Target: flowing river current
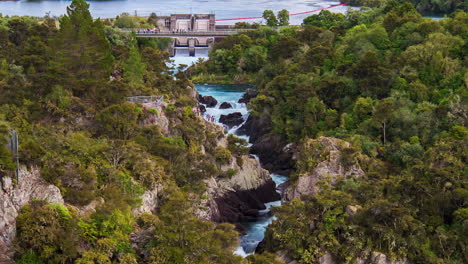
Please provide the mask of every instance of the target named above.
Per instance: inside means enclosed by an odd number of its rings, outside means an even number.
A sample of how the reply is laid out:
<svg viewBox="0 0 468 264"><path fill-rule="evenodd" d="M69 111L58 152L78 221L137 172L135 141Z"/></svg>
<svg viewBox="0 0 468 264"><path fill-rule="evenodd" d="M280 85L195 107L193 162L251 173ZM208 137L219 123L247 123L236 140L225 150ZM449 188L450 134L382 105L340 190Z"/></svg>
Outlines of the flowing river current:
<svg viewBox="0 0 468 264"><path fill-rule="evenodd" d="M218 101L218 105L214 108L207 108L207 114L214 116L219 120L220 115L238 112L242 113L244 120L246 120L248 116L248 111L244 103L237 103L249 86L245 85L226 85L204 84L198 84L196 87L199 93L203 96L213 96ZM268 208L260 211L260 216L255 220L257 221L241 223L245 229L245 233L240 238L240 247L236 249L235 254L246 256L253 253L259 242L263 240L267 226L274 220L274 216L269 215L270 207L281 205L281 200L280 200L264 204ZM277 187L286 181L287 177L275 174L270 174ZM234 107L230 109L219 109L219 105L223 102L228 102ZM236 134L238 127L234 127L227 132L229 133ZM244 136L238 136L247 140L248 140L248 137Z"/></svg>

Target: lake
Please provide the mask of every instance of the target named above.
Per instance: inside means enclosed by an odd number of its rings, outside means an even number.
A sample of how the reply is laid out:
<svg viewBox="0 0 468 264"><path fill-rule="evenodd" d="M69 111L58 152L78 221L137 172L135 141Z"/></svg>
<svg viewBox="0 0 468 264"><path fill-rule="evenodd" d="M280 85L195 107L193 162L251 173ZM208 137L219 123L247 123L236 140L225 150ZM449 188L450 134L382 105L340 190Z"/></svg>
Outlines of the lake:
<svg viewBox="0 0 468 264"><path fill-rule="evenodd" d="M264 10L270 9L276 12L282 9L287 9L291 13L295 13L313 10L339 4L339 1L332 1L310 0L305 1L293 0L165 0L109 0L105 1L89 1L91 14L95 17L108 18L114 17L124 12L135 14L142 16L147 16L153 12L159 15L168 15L176 13L215 13L218 19L225 18L254 17L261 16ZM50 16L59 16L65 14L67 5L72 1L23 1L0 1L0 12L4 15L24 15L41 17L50 12ZM310 14L305 15L291 16L291 24L301 24L302 20ZM330 9L334 12L345 12L348 7L343 6ZM228 21L226 22L218 22L218 24L232 24L237 21ZM257 20L246 20L250 22L261 22Z"/></svg>

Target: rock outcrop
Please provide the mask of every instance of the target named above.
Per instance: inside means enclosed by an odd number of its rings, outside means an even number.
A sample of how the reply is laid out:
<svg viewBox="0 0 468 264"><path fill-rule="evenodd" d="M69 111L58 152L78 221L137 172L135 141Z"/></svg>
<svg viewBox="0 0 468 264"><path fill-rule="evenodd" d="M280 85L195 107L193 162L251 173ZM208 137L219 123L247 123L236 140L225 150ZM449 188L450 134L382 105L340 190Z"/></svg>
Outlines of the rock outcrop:
<svg viewBox="0 0 468 264"><path fill-rule="evenodd" d="M229 128L240 125L241 124L244 122L242 115L240 112L234 112L236 113L231 113L227 115L221 115L219 119L219 122L225 125Z"/></svg>
<svg viewBox="0 0 468 264"><path fill-rule="evenodd" d="M33 199L37 199L46 200L51 203L64 203L64 201L59 188L44 181L41 177L38 168L33 168L29 170L25 167L20 167L20 179L16 185L11 177L4 177L1 179L0 198L0 263L9 263L10 259L10 254L7 250L14 236L16 228L16 218L18 215L21 208Z"/></svg>
<svg viewBox="0 0 468 264"><path fill-rule="evenodd" d="M292 170L293 170L294 166L293 156L295 152L294 148L286 147L289 144L278 135L270 133L272 130L272 125L268 113L264 113L258 116L254 116L250 115L244 125L241 126L237 131L238 134L243 135L249 135L249 141L252 145L250 152L258 156L264 168L273 173L284 175L289 175Z"/></svg>
<svg viewBox="0 0 468 264"><path fill-rule="evenodd" d="M218 102L217 101L214 97L210 96L203 96L199 95L198 100L201 103L205 105L207 106L205 107L214 107L216 106Z"/></svg>
<svg viewBox="0 0 468 264"><path fill-rule="evenodd" d="M350 143L344 141L336 138L324 137L319 138L306 140L301 147L297 162L299 177L297 182L291 184L284 192L284 199L291 200L295 198L299 198L303 195L314 195L318 190L317 182L324 180L329 180L332 185L340 178L359 177L366 175L359 165L356 159L353 155L344 155L350 147Z"/></svg>
<svg viewBox="0 0 468 264"><path fill-rule="evenodd" d="M145 111L147 111L147 116L148 117L143 120L141 120L139 125L144 126L150 126L154 125L158 126L162 134L166 136L170 136L171 135L170 130L170 122L166 115L164 111L164 109L167 105L168 104L164 102L160 104L150 103L143 103L142 105Z"/></svg>
<svg viewBox="0 0 468 264"><path fill-rule="evenodd" d="M155 187L150 190L145 191L145 193L140 197L142 200L142 205L139 207L134 209L133 212L135 215L139 215L143 213L156 213L156 209L158 208L159 202L159 193L163 190L163 186L161 184L157 184Z"/></svg>
<svg viewBox="0 0 468 264"><path fill-rule="evenodd" d="M253 219L258 216L260 210L266 209L264 203L278 200L282 197L276 192L275 184L271 179L268 172L260 166L259 162L255 158L244 155L242 158L242 166L238 166L235 159L232 159L231 164L223 166L222 170L234 169L238 172L229 179L225 178L216 179L212 178L205 181L207 185L206 197L209 197L203 203L203 205L197 213L199 217L217 222L239 222Z"/></svg>
<svg viewBox="0 0 468 264"><path fill-rule="evenodd" d="M356 264L411 264L411 262L406 259L397 260L393 260L389 258L384 254L379 252L372 252L371 254L367 253L363 253L361 257L358 257L355 263ZM318 264L339 264L329 252L325 252L318 260Z"/></svg>
<svg viewBox="0 0 468 264"><path fill-rule="evenodd" d="M228 109L232 108L232 105L231 104L227 102L224 102L220 104L219 109Z"/></svg>
<svg viewBox="0 0 468 264"><path fill-rule="evenodd" d="M258 94L259 93L251 89L248 89L244 94L241 99L238 100L238 103L246 103L250 102L251 99L256 97Z"/></svg>

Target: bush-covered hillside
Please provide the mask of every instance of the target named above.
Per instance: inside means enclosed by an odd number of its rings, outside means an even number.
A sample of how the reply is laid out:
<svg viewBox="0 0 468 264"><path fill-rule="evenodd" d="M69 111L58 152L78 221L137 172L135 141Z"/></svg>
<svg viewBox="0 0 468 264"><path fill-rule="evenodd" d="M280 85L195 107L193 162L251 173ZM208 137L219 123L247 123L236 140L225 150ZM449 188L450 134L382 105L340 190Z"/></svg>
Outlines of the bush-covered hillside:
<svg viewBox="0 0 468 264"><path fill-rule="evenodd" d="M278 31L265 27L227 38L212 49L209 61L201 64L190 72L198 77L213 73L234 79L244 75L253 78L260 94L249 103L251 115L269 119L273 134L280 135L286 142L299 143L322 136L340 138L353 144L342 155L353 164L357 163L364 169L366 176L358 179L340 180L332 187L324 183L319 194L294 200L274 210L279 218L268 228L265 249L272 252L283 251L301 263L316 263L319 257L328 252L340 263L351 263L371 252L381 252L394 259L406 259L414 263L468 263L468 169L466 165L468 160L468 103L468 14L460 10L439 21L423 18L411 4L388 1L384 6L363 12L351 10L346 16L323 11L304 20L304 26L283 28ZM315 163L312 156L304 155L303 160L299 159L290 182L293 186L298 177L308 174ZM346 211L348 205L359 209L353 217ZM368 157L364 163L359 157L363 155Z"/></svg>
<svg viewBox="0 0 468 264"><path fill-rule="evenodd" d="M206 130L201 121L191 111L196 103L190 81L180 72L174 77L166 64L169 60L168 53L158 49L160 43L149 40L138 40L130 34L119 31L108 21L94 20L88 10L88 4L83 0L73 0L60 22L48 17L41 19L26 17L0 17L0 177L12 175L16 166L6 145L10 129L16 130L20 137L20 164L28 168L38 168L43 179L59 188L67 205L49 203L36 199L21 209L16 220L16 236L12 246L16 263L241 263L243 259L232 254L238 243L238 233L231 224L217 224L195 217L194 211L199 205L205 186L201 180L222 174L215 155L217 138L224 136ZM160 189L165 191L158 193L160 203L156 214L145 213L136 218L133 210L141 205L141 195L149 190ZM126 96L153 95L164 96L164 106L158 111L125 101ZM163 115L168 121L169 131L147 122Z"/></svg>

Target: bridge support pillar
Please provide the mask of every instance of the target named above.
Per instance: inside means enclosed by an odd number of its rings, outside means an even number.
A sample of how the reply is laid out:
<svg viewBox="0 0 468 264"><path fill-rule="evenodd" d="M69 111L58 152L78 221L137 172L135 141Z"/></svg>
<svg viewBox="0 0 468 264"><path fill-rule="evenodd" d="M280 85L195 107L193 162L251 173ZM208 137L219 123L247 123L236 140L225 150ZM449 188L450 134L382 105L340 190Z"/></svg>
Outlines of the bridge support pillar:
<svg viewBox="0 0 468 264"><path fill-rule="evenodd" d="M194 57L195 57L195 39L191 38L193 39L188 39L189 52L189 56Z"/></svg>

